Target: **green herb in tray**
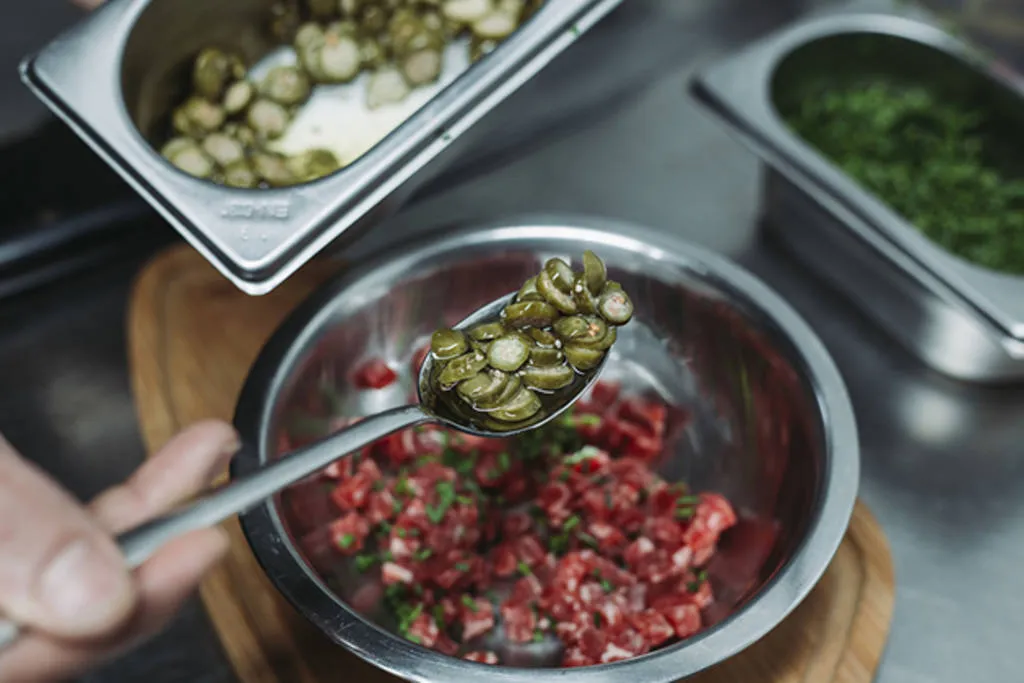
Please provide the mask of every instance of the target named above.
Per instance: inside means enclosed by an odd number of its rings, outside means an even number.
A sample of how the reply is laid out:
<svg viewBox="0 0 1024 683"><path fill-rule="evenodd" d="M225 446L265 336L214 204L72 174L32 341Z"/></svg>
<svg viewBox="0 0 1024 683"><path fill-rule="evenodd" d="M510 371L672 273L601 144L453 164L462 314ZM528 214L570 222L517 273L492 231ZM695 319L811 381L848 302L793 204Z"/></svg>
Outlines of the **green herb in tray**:
<svg viewBox="0 0 1024 683"><path fill-rule="evenodd" d="M1024 274L1024 175L994 162L999 155L1010 156L985 134L991 124L982 110L943 99L928 89L875 82L839 87L830 86L808 95L787 122L796 132L944 249L981 266L1009 273Z"/></svg>

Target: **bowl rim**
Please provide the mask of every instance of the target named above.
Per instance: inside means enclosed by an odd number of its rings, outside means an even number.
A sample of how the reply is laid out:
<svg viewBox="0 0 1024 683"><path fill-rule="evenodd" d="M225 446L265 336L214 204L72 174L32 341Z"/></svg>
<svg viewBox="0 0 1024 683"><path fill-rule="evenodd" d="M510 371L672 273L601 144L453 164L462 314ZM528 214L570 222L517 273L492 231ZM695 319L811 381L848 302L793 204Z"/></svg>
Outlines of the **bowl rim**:
<svg viewBox="0 0 1024 683"><path fill-rule="evenodd" d="M747 648L775 627L802 602L823 575L843 539L855 506L859 482L859 442L852 404L838 368L817 335L789 304L754 275L722 256L651 229L613 219L547 214L492 221L476 221L453 228L431 231L414 240L384 248L322 285L286 318L260 352L239 395L234 423L244 443L257 444L255 450L244 449L231 465L232 479L252 471L265 457L272 402L312 338L332 316L331 302L355 285L401 273L412 263L460 248L497 242L568 241L617 247L663 264L699 274L737 297L756 315L766 317L795 351L820 416L826 460L814 517L790 558L744 606L713 627L677 645L622 662L570 669L532 669L478 664L428 650L368 622L339 600L312 570L288 538L273 499L240 516L241 529L255 557L274 586L294 608L332 640L373 665L403 679L425 683L462 679L471 683L497 681L512 683L594 683L598 681L631 682L641 666L645 683L667 683L691 676Z"/></svg>

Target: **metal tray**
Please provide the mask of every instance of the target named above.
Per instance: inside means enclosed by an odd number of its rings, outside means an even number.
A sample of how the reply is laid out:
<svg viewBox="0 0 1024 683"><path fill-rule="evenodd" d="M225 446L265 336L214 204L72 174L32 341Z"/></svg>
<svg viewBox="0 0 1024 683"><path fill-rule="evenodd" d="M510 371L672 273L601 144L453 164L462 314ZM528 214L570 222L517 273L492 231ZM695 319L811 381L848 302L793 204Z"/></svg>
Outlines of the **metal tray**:
<svg viewBox="0 0 1024 683"><path fill-rule="evenodd" d="M1024 380L1024 279L975 266L939 247L788 128L776 108L783 97L799 98L800 86L825 75L837 79L881 72L919 81L930 80L946 89L983 98L1017 137L1024 131L1024 92L987 59L941 29L895 8L892 12L846 12L809 19L773 35L699 74L692 83L692 94L728 124L735 134L767 162L762 204L768 229L818 273L855 301L871 317L936 370L962 380L992 382Z"/></svg>
<svg viewBox="0 0 1024 683"><path fill-rule="evenodd" d="M165 162L145 139L178 90L191 57L208 43L233 46L254 61L273 51L260 29L273 0L113 0L21 65L24 82L221 272L245 292L256 295L270 291L315 254L345 233L355 233L394 211L487 129L474 125L623 0L552 0L499 48L461 74L450 74L450 83L344 170L320 181L287 189L239 190L222 187L186 176Z"/></svg>

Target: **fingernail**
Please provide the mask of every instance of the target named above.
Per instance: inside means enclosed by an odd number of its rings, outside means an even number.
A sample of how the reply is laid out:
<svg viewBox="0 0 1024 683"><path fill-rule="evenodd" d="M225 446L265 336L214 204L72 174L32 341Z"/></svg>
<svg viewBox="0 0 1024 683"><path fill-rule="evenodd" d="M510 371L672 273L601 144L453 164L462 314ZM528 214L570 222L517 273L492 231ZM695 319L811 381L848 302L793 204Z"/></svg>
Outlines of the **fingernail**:
<svg viewBox="0 0 1024 683"><path fill-rule="evenodd" d="M116 624L130 609L133 597L133 586L126 567L119 555L85 539L78 539L65 547L42 573L39 583L39 596L53 617L61 621L62 628L87 634L104 630Z"/></svg>

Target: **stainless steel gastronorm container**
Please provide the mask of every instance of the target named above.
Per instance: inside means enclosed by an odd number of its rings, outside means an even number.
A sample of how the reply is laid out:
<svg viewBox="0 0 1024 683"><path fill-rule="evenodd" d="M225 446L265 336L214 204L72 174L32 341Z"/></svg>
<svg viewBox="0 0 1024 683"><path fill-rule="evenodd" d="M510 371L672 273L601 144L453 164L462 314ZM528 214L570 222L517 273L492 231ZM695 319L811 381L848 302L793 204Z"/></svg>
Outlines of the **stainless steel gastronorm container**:
<svg viewBox="0 0 1024 683"><path fill-rule="evenodd" d="M821 277L852 299L863 311L934 369L957 379L992 383L1024 380L1024 278L980 268L942 249L787 127L780 112L800 101L805 88L826 78L841 82L883 74L906 82L930 85L945 93L988 107L998 124L992 131L1011 140L1024 136L1024 91L992 61L940 28L895 8L892 13L845 12L817 17L793 25L702 71L693 82L692 93L764 160L763 210L767 229Z"/></svg>
<svg viewBox="0 0 1024 683"><path fill-rule="evenodd" d="M262 28L273 0L113 0L22 64L22 77L29 87L230 280L248 294L265 294L323 248L351 230L353 234L399 208L412 193L484 132L476 123L622 1L618 0L552 0L498 49L466 71L373 148L343 171L314 183L288 189L242 190L221 187L187 176L165 162L147 141L175 98L182 94L189 62L200 48L212 44L235 48L253 62L272 48Z"/></svg>
<svg viewBox="0 0 1024 683"><path fill-rule="evenodd" d="M244 441L257 446L234 459L231 476L242 476L278 454L279 436L297 409L304 412L326 384L337 399L334 414L357 417L407 402L415 384L411 360L439 324L460 319L483 304L514 289L552 256L575 259L588 247L601 256L636 304L635 323L622 328L602 378L621 382L628 393L657 394L671 406L666 450L655 466L667 479L688 481L695 490L719 490L740 509L742 522L722 539L716 560L708 567L717 605L704 616L710 627L696 637L625 662L577 669L531 668L536 650L511 650L501 667L477 664L424 649L394 634L386 617L375 610L382 586L373 578L339 562L324 534L337 512L318 478L301 483L241 517L243 531L268 577L295 608L333 640L378 667L407 680L429 683L501 681L507 683L666 683L684 678L727 658L773 629L808 593L826 569L846 530L859 484L859 447L853 412L839 372L816 336L785 302L755 278L723 258L649 230L602 219L534 217L449 230L388 250L321 288L286 320L261 352L240 395L234 422ZM358 391L350 382L351 373L370 357L386 361L400 377L388 390ZM352 670L351 677L371 680L373 675Z"/></svg>

